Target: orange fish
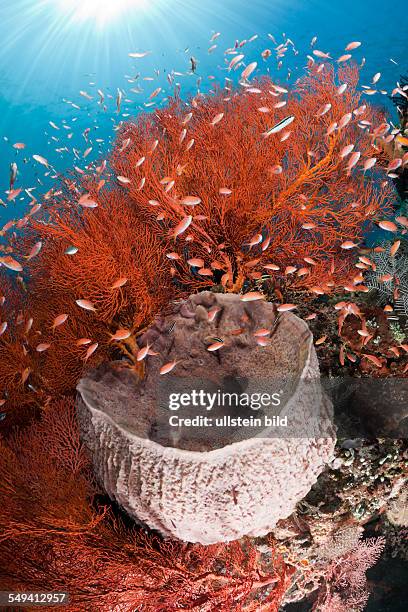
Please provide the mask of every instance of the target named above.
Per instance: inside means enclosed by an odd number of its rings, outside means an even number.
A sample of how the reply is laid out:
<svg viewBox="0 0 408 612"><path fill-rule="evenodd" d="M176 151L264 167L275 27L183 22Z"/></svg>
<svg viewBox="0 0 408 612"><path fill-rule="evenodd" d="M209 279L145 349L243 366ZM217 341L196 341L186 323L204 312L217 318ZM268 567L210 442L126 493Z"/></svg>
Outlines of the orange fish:
<svg viewBox="0 0 408 612"><path fill-rule="evenodd" d="M19 272L23 271L23 268L20 263L15 260L10 256L6 256L4 257L0 257L0 265L2 264L7 268L13 271Z"/></svg>
<svg viewBox="0 0 408 612"><path fill-rule="evenodd" d="M213 352L218 350L224 346L225 345L224 341L218 341L212 344L207 347L207 351Z"/></svg>
<svg viewBox="0 0 408 612"><path fill-rule="evenodd" d="M150 94L149 99L154 99L162 90L162 88L160 87L158 87Z"/></svg>
<svg viewBox="0 0 408 612"><path fill-rule="evenodd" d="M203 276L213 276L213 273L211 269L207 268L200 268L197 273Z"/></svg>
<svg viewBox="0 0 408 612"><path fill-rule="evenodd" d="M317 286L312 286L309 290L317 295L324 295L326 293L321 287Z"/></svg>
<svg viewBox="0 0 408 612"><path fill-rule="evenodd" d="M304 257L304 261L309 264L311 265L315 265L318 263L315 260L310 257Z"/></svg>
<svg viewBox="0 0 408 612"><path fill-rule="evenodd" d="M204 264L204 260L200 258L193 258L188 260L187 261L187 262L190 266L195 267L203 268Z"/></svg>
<svg viewBox="0 0 408 612"><path fill-rule="evenodd" d="M244 57L244 55L243 54L239 54L234 57L229 64L228 69L230 70L240 62L241 62Z"/></svg>
<svg viewBox="0 0 408 612"><path fill-rule="evenodd" d="M255 234L251 239L248 245L251 249L252 247L257 245L258 244L262 241L262 234Z"/></svg>
<svg viewBox="0 0 408 612"><path fill-rule="evenodd" d="M340 245L342 249L348 250L354 248L358 246L359 245L349 240L344 242Z"/></svg>
<svg viewBox="0 0 408 612"><path fill-rule="evenodd" d="M337 59L338 64L344 62L348 60L352 57L351 54L345 54L341 56Z"/></svg>
<svg viewBox="0 0 408 612"><path fill-rule="evenodd" d="M346 167L349 175L351 170L356 164L357 164L360 158L361 154L361 152L357 151L355 151L350 157Z"/></svg>
<svg viewBox="0 0 408 612"><path fill-rule="evenodd" d="M42 165L44 165L48 167L49 165L48 161L43 157L39 155L33 155L33 159Z"/></svg>
<svg viewBox="0 0 408 612"><path fill-rule="evenodd" d="M98 203L92 198L91 194L87 193L82 195L78 201L78 205L79 205L84 208L94 208L98 207Z"/></svg>
<svg viewBox="0 0 408 612"><path fill-rule="evenodd" d="M398 240L394 242L390 249L390 254L392 257L395 256L395 255L398 250L400 246L401 242L402 241Z"/></svg>
<svg viewBox="0 0 408 612"><path fill-rule="evenodd" d="M330 57L329 53L326 53L319 50L313 50L313 54L317 57L321 58L322 59L329 59Z"/></svg>
<svg viewBox="0 0 408 612"><path fill-rule="evenodd" d="M398 229L395 223L392 223L394 222L383 220L385 221L381 221L378 223L379 227L387 231L394 232L396 232Z"/></svg>
<svg viewBox="0 0 408 612"><path fill-rule="evenodd" d="M195 206L201 203L201 198L200 198L196 196L186 196L182 198L181 203L184 205L191 206Z"/></svg>
<svg viewBox="0 0 408 612"><path fill-rule="evenodd" d="M115 281L111 287L111 289L117 289L125 285L128 281L129 280L125 277L121 277L116 281Z"/></svg>
<svg viewBox="0 0 408 612"><path fill-rule="evenodd" d="M375 157L369 157L369 158L365 160L363 167L365 172L374 166L377 162L377 158Z"/></svg>
<svg viewBox="0 0 408 612"><path fill-rule="evenodd" d="M354 144L351 144L344 146L340 153L340 157L343 158L349 155L354 148Z"/></svg>
<svg viewBox="0 0 408 612"><path fill-rule="evenodd" d="M38 352L43 352L49 349L51 345L52 344L46 343L41 343L37 345L36 350Z"/></svg>
<svg viewBox="0 0 408 612"><path fill-rule="evenodd" d="M256 291L252 291L240 296L240 299L245 302L260 300L266 299L265 298L265 296L261 293Z"/></svg>
<svg viewBox="0 0 408 612"><path fill-rule="evenodd" d="M52 327L53 330L57 327L65 323L68 318L68 315L66 314L63 314L59 315L54 319Z"/></svg>
<svg viewBox="0 0 408 612"><path fill-rule="evenodd" d="M99 345L97 344L99 343L94 343L88 348L84 357L84 358L85 363L93 354L97 349Z"/></svg>
<svg viewBox="0 0 408 612"><path fill-rule="evenodd" d="M188 215L175 227L172 234L174 238L176 238L184 232L186 231L186 230L190 225L192 221L192 216Z"/></svg>
<svg viewBox="0 0 408 612"><path fill-rule="evenodd" d="M216 115L215 116L211 122L211 125L214 126L221 121L224 116L224 113L220 112L222 113L220 113Z"/></svg>
<svg viewBox="0 0 408 612"><path fill-rule="evenodd" d="M27 380L31 372L31 368L30 367L26 367L23 371L21 377L21 383L24 384Z"/></svg>
<svg viewBox="0 0 408 612"><path fill-rule="evenodd" d="M40 241L33 246L28 256L27 255L27 260L29 260L38 255L41 250L42 246L42 242Z"/></svg>
<svg viewBox="0 0 408 612"><path fill-rule="evenodd" d="M383 366L383 364L376 356L369 354L365 354L361 356L366 358L373 363L379 368Z"/></svg>
<svg viewBox="0 0 408 612"><path fill-rule="evenodd" d="M346 126L350 121L352 117L352 114L350 113L345 113L347 114L343 115L338 124L338 130L340 130Z"/></svg>
<svg viewBox="0 0 408 612"><path fill-rule="evenodd" d="M353 50L361 46L361 42L355 41L351 42L345 47L345 49L346 51Z"/></svg>
<svg viewBox="0 0 408 612"><path fill-rule="evenodd" d="M130 330L121 328L116 331L115 334L111 335L111 341L119 341L124 340L130 337L131 336L131 332Z"/></svg>
<svg viewBox="0 0 408 612"><path fill-rule="evenodd" d="M218 307L214 307L208 311L208 320L209 322L213 322L218 312L220 312L221 309Z"/></svg>
<svg viewBox="0 0 408 612"><path fill-rule="evenodd" d="M304 267L302 268L300 268L297 272L297 276L300 277L305 276L309 274L310 274L310 270L308 268Z"/></svg>
<svg viewBox="0 0 408 612"><path fill-rule="evenodd" d="M91 343L92 341L91 339L87 338L80 338L82 339L78 339L76 343L77 346L83 346Z"/></svg>
<svg viewBox="0 0 408 612"><path fill-rule="evenodd" d="M76 300L76 304L81 308L85 310L91 311L95 311L95 307L94 307L93 303L88 300L84 299L78 299L80 300Z"/></svg>
<svg viewBox="0 0 408 612"><path fill-rule="evenodd" d="M293 310L297 308L298 307L294 304L288 303L284 304L282 304L277 307L277 311L280 312L285 312Z"/></svg>
<svg viewBox="0 0 408 612"><path fill-rule="evenodd" d="M246 67L241 74L241 78L245 80L249 78L249 77L254 71L257 67L257 62L253 62L246 66Z"/></svg>
<svg viewBox="0 0 408 612"><path fill-rule="evenodd" d="M18 196L21 192L23 190L20 188L18 189L14 189L8 192L8 196L7 197L8 201L14 201Z"/></svg>
<svg viewBox="0 0 408 612"><path fill-rule="evenodd" d="M270 330L265 328L261 328L257 330L252 334L256 337L264 337L269 335L270 334Z"/></svg>
<svg viewBox="0 0 408 612"><path fill-rule="evenodd" d="M320 108L316 114L316 117L320 117L325 115L332 107L331 103L327 103L321 107Z"/></svg>
<svg viewBox="0 0 408 612"><path fill-rule="evenodd" d="M275 264L269 263L271 264L265 264L263 267L264 269L274 271L279 271L280 269L280 267Z"/></svg>
<svg viewBox="0 0 408 612"><path fill-rule="evenodd" d="M149 353L150 347L150 345L148 344L144 347L143 347L138 351L137 356L136 358L138 362L141 361L143 361Z"/></svg>
<svg viewBox="0 0 408 612"><path fill-rule="evenodd" d="M162 366L159 371L160 375L164 375L172 371L176 366L179 362L175 360L167 363Z"/></svg>
<svg viewBox="0 0 408 612"><path fill-rule="evenodd" d="M408 147L408 138L401 135L397 135L395 139L398 143L406 147Z"/></svg>

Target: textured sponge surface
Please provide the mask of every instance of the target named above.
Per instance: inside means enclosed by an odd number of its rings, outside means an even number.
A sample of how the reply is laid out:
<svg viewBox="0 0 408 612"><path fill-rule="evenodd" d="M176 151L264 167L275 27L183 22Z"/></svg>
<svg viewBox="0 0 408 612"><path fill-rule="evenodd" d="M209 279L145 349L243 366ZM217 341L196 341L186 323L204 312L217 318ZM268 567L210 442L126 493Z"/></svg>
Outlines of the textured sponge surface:
<svg viewBox="0 0 408 612"><path fill-rule="evenodd" d="M243 302L238 295L203 292L175 305L174 310L154 323L141 340L141 345L149 344L160 355L148 357L143 381L122 362L107 364L80 382L77 406L82 436L91 454L97 476L105 489L132 517L167 536L204 544L237 539L245 535L260 536L270 531L278 521L292 513L297 502L303 498L333 455L335 441L331 421L331 406L320 386L318 365L311 335L306 323L291 313L283 313L279 318L273 305L264 301ZM195 407L171 413L167 401L169 392L182 392L201 385L206 390L238 389L247 393L282 391L282 403L278 406L254 411L250 408L215 406L211 412ZM193 416L198 413L220 418L227 414L259 417L261 423L258 427L188 428L169 427L169 417L173 414ZM277 431L263 424L265 416L287 417L287 427ZM260 329L272 330L266 346L259 346L256 333ZM169 374L159 376L160 366L174 360L178 364ZM216 338L225 344L215 353L207 350Z"/></svg>

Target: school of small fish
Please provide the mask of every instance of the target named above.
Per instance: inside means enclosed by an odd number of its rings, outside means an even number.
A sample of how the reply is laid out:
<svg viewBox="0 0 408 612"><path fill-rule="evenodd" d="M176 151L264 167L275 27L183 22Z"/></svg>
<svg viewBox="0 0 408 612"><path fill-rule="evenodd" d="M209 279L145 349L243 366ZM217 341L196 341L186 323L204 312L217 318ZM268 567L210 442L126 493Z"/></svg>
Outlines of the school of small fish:
<svg viewBox="0 0 408 612"><path fill-rule="evenodd" d="M3 226L0 236L6 236L9 231L22 227L42 206L41 199L46 200L56 189L52 186L43 198L34 194L36 189L59 179L56 158L63 159L68 155L73 156L76 171L80 176L93 169L98 177L102 188L107 167L106 160L100 161L108 141L101 137L104 119L115 120L115 133L128 117L139 111L153 111L167 103L170 92L163 83L163 71L151 67L155 52L147 50L135 50L128 53L131 63L130 74L123 75L127 85L113 90L98 87L94 79L78 93L81 99L76 101L64 99L64 103L77 115L47 122L51 130L46 132L50 152L26 152L29 147L22 139L13 143L5 137L14 156L8 167L6 202L0 199L0 204L5 208L12 203L29 204L29 212L21 219L10 221ZM221 70L225 73L225 110L208 118L208 129L216 131L228 125L230 119L228 110L234 83L248 96L258 96L263 92L257 85L257 77L262 75L264 68L271 73L270 61L275 57L277 71L283 72L286 60L291 53L295 59L299 52L293 41L283 33L281 43L270 33L267 37L267 47L256 53L251 51L251 46L258 38L257 34L246 40L237 40L222 52L219 45L220 31L211 35L207 52L213 56L220 53ZM394 142L400 155L391 160L387 169L388 178L393 179L408 165L408 135L391 125L372 126L364 120L365 105L332 120L333 104L324 101L315 116L315 120L327 122L327 139L334 133L346 132L350 122L357 121L360 128L369 131L373 139L385 138L387 144ZM290 87L281 78L281 83L274 82L268 100L260 100L258 109L265 128L258 135L273 146L274 139L285 140L296 138L297 117L284 110L290 99ZM170 230L169 241L189 240L188 230L206 217L195 213L205 195L192 192L179 198L178 223ZM310 42L311 51L307 55L308 66L321 70L326 61L334 61L340 66L352 61L362 45L359 41L348 42L337 59L331 51L315 48L318 39L315 35ZM347 175L358 170L363 176L375 170L378 156L364 158L350 141L337 153ZM200 61L186 48L183 69L166 71L167 86L180 95L183 80L195 79L199 71ZM189 137L189 125L194 122L195 105L202 94L203 76L197 76L195 95L186 109L178 142L188 150L196 146L195 139ZM378 70L371 77L368 85L361 85L365 95L399 96L408 99L408 88L397 83L391 92L381 89L382 72ZM24 264L36 258L43 247L40 241L30 246L24 261L17 261L9 251L0 256L0 265L19 275L24 274ZM262 266L268 276L280 271L285 275L307 276L317 263L310 252L302 265L289 265L282 271L273 261ZM361 318L362 326L357 332L365 346L370 338L357 303L345 301L334 306L339 312L339 329L350 314ZM222 263L214 259L208 266L202 257L190 257L186 262L193 272L203 277L212 277L215 271L225 271ZM39 342L35 351L42 353L52 349L53 343L58 341L59 328L69 323L69 314L61 313L48 323L53 335L53 342ZM408 219L398 216L395 220L377 219L377 225L383 232L405 234L408 229ZM362 272L374 266L369 257L361 255L356 264L360 274L354 278L355 283L344 288L350 292L365 291ZM112 329L107 342L125 345L135 334L131 328ZM89 337L76 340L76 346L83 349L83 359L86 363L101 345ZM262 234L247 237L246 248L265 252L271 238ZM98 198L86 192L77 194L77 206L90 210L98 208ZM91 316L98 315L98 306L82 295L75 300L76 306ZM37 185L24 187L22 165L29 163L36 174ZM271 329L260 328L253 333L255 342L262 348L268 345ZM229 344L225 339L215 337L207 347L209 353L221 354ZM261 290L242 291L241 298L243 303L267 299ZM151 346L137 346L136 361L142 362L150 356L157 356ZM218 192L224 200L233 197L238 185L220 185ZM163 363L158 371L160 375L170 374L181 362L173 360ZM163 177L162 183L165 194L174 193L176 177ZM148 163L148 156L160 143L155 140L150 151L137 159L134 166L141 169ZM120 292L128 284L128 278L119 276L111 285L111 291ZM296 311L298 304L281 302L277 306L278 314ZM277 180L287 170L281 161L268 170ZM341 249L359 252L360 244L347 238L341 245ZM120 175L113 178L125 189L131 188L131 178ZM335 91L337 96L347 95L348 84L339 82ZM380 369L384 363L374 355L364 354L365 358ZM305 221L300 228L309 233L318 230L315 223ZM309 290L316 295L325 295L331 288L314 286ZM78 248L73 244L65 248L65 254L70 257L77 256ZM214 308L208 312L208 323L216 321L220 309ZM391 256L395 256L402 242L397 238L390 249ZM0 337L7 333L8 322L0 320ZM314 340L317 348L325 343L328 336L324 335ZM355 358L341 349L340 362ZM181 256L170 251L166 258L176 262ZM122 152L133 145L128 138L121 145ZM136 188L141 192L146 184L143 176ZM304 317L310 321L319 317L318 313L311 313ZM23 370L22 383L29 378L31 372ZM144 62L148 62L149 70L145 76L142 71ZM149 200L151 207L160 207L160 201ZM292 75L292 69L288 67L286 77L288 83ZM213 87L214 75L208 75L209 84ZM185 167L179 166L175 174L181 175ZM384 276L382 282L390 282L392 277ZM96 118L92 122L92 109L96 110ZM246 266L256 265L259 260L255 259ZM137 102L142 94L146 102ZM269 120L268 115L276 117L274 121ZM164 219L162 212L156 219ZM391 306L383 310L390 313ZM361 66L366 62L360 58ZM227 281L228 273L222 279Z"/></svg>

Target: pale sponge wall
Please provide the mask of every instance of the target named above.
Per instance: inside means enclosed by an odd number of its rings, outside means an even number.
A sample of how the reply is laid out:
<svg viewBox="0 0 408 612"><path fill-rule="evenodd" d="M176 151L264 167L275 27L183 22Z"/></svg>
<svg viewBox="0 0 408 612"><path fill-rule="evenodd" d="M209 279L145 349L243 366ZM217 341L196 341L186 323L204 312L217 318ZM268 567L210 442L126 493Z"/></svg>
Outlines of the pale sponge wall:
<svg viewBox="0 0 408 612"><path fill-rule="evenodd" d="M90 450L98 479L109 495L119 503L130 516L167 536L204 544L237 539L246 535L257 536L269 533L278 520L291 515L296 505L307 493L333 455L335 438L331 424L331 405L320 387L318 366L312 338L306 323L291 313L282 314L276 327L276 309L265 301L244 303L238 296L204 292L176 305L173 313L159 320L149 329L141 343L149 342L160 355L148 358L145 375L141 383L132 371L120 362L105 365L80 382L78 389L78 412L83 439ZM278 414L288 417L289 427L277 438L273 431L232 428L215 435L213 430L186 431L182 429L173 434L167 424L170 412L159 398L159 387L164 382L185 389L194 381L199 380L209 388L230 386L236 379L244 390L259 391L260 384L271 388L284 378L289 381ZM276 329L267 347L258 346L254 332L261 328ZM206 350L214 336L224 339L225 345L216 355ZM159 376L161 365L175 359L181 360L169 375ZM219 307L216 319L211 323L207 317L214 307ZM265 408L254 415L269 414ZM237 335L236 329L245 330Z"/></svg>

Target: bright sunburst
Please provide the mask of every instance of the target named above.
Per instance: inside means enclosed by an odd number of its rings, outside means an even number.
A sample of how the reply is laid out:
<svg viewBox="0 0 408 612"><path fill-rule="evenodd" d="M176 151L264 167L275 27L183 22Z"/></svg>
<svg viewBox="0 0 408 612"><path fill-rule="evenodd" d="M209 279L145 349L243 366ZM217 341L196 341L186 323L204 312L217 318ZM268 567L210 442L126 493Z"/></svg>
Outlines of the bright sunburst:
<svg viewBox="0 0 408 612"><path fill-rule="evenodd" d="M105 24L121 16L125 16L126 12L138 8L145 8L148 2L154 0L57 0L58 7L70 20L77 21L93 20L100 26Z"/></svg>

